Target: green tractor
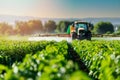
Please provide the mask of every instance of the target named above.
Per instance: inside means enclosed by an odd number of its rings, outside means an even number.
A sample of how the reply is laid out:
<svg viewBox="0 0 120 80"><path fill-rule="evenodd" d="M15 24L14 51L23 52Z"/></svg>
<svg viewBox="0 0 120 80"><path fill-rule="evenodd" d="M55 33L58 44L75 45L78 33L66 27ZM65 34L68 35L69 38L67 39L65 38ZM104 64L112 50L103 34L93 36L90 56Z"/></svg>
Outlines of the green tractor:
<svg viewBox="0 0 120 80"><path fill-rule="evenodd" d="M93 29L93 24L92 24L88 22L78 21L74 21L76 22L72 22L74 23L69 27L70 33L72 40L76 39L81 40L85 39L90 40L91 40L92 34L91 33L92 27Z"/></svg>

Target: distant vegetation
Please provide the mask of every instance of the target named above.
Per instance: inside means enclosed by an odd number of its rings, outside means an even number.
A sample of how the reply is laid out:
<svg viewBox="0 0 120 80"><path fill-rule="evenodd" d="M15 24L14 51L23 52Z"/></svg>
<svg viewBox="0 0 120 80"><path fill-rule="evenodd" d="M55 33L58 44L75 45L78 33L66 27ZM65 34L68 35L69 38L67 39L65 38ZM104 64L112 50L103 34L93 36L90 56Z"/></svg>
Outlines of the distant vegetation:
<svg viewBox="0 0 120 80"><path fill-rule="evenodd" d="M47 21L43 24L41 20L30 20L28 21L16 21L15 24L14 28L12 25L11 25L7 23L3 22L0 23L0 35L23 35L21 36L28 35L36 34L40 33L38 34L43 33L66 33L69 25L73 23L70 21L65 20L67 21L59 21L57 24L55 21L51 20ZM92 32L94 33L92 34L107 34L105 33L109 34L114 33L114 25L113 27L112 23L108 22L99 22L97 23L96 23ZM114 34L119 34L120 32L120 28L118 28L118 31Z"/></svg>
<svg viewBox="0 0 120 80"><path fill-rule="evenodd" d="M71 22L67 21L60 21L57 25L55 21L51 20L50 20L46 22L45 22L44 26L40 20L30 20L28 21L16 21L15 23L15 27L14 27L11 25L7 23L3 22L0 23L0 35L30 35L38 33L65 33L67 30L69 24L70 26Z"/></svg>
<svg viewBox="0 0 120 80"><path fill-rule="evenodd" d="M0 32L1 30L0 34L3 35L7 35L5 34L10 35L17 35L15 34L19 35L17 34L21 35L25 35L32 34L35 32L39 32L43 30L43 26L41 21L37 20L31 20L27 22L19 21L18 20L15 24L15 27L12 26L6 23L0 23Z"/></svg>
<svg viewBox="0 0 120 80"><path fill-rule="evenodd" d="M60 21L57 26L56 31L58 33L63 33L67 32L67 30L70 24L72 24L72 22L68 21Z"/></svg>
<svg viewBox="0 0 120 80"><path fill-rule="evenodd" d="M49 20L49 21L45 23L44 27L44 31L47 32L51 33L54 32L54 31L56 28L57 27L56 22L55 22L51 20Z"/></svg>
<svg viewBox="0 0 120 80"><path fill-rule="evenodd" d="M113 27L112 23L108 22L101 22L103 21L99 22L96 24L95 23L94 29L94 33L99 34L112 33L114 32L114 25Z"/></svg>

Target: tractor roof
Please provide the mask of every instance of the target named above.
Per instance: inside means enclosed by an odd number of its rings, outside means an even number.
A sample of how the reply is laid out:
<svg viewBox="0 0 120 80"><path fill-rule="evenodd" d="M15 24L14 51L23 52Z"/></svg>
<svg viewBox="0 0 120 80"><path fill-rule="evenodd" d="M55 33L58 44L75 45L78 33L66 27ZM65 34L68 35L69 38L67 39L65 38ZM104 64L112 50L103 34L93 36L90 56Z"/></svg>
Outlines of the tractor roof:
<svg viewBox="0 0 120 80"><path fill-rule="evenodd" d="M75 25L77 23L87 23L89 22L78 20L80 21L74 21Z"/></svg>

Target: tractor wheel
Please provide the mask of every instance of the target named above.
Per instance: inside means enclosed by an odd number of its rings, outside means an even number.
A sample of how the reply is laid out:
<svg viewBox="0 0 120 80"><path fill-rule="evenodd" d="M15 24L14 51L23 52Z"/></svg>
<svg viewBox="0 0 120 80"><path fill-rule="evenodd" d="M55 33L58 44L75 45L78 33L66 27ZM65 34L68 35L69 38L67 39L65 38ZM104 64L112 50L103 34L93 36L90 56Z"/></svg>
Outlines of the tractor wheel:
<svg viewBox="0 0 120 80"><path fill-rule="evenodd" d="M90 31L87 33L87 40L91 40L92 35Z"/></svg>
<svg viewBox="0 0 120 80"><path fill-rule="evenodd" d="M87 40L91 40L91 37L87 37Z"/></svg>
<svg viewBox="0 0 120 80"><path fill-rule="evenodd" d="M76 32L72 32L71 34L72 40L77 39L77 33Z"/></svg>

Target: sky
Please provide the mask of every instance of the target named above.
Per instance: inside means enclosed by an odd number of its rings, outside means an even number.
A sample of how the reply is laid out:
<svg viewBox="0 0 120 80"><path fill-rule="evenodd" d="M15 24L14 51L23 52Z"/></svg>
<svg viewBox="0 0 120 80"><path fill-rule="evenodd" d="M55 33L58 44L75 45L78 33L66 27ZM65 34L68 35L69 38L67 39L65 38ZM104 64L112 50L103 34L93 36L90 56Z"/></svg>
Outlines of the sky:
<svg viewBox="0 0 120 80"><path fill-rule="evenodd" d="M91 18L98 17L120 17L120 0L0 0L0 15L7 15L24 16L31 16L35 17L50 18L82 18L93 17Z"/></svg>

